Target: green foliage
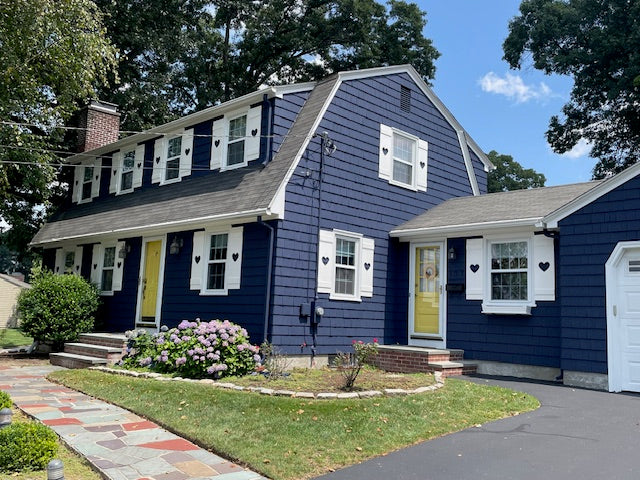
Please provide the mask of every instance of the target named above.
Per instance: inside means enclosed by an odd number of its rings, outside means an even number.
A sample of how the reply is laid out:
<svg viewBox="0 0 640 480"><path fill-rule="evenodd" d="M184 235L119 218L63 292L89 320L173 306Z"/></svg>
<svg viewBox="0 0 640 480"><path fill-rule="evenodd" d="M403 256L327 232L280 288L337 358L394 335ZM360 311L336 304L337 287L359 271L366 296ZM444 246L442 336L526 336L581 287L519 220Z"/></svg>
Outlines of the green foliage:
<svg viewBox="0 0 640 480"><path fill-rule="evenodd" d="M591 156L600 159L593 172L595 178L602 178L625 168L640 159L640 45L640 0L522 0L520 14L509 22L509 34L503 45L504 59L514 68L522 68L524 58L531 58L534 67L548 74L554 73L572 76L574 83L569 101L564 105L561 116L551 117L547 139L557 153L567 152L583 138L592 144Z"/></svg>
<svg viewBox="0 0 640 480"><path fill-rule="evenodd" d="M99 304L99 293L96 287L77 275L55 275L48 271L44 271L33 280L32 288L21 292L18 299L18 309L21 320L21 329L28 335L39 341L53 341L55 349L61 347L64 342L75 340L80 333L91 331Z"/></svg>
<svg viewBox="0 0 640 480"><path fill-rule="evenodd" d="M278 347L268 341L264 341L260 346L260 351L264 360L262 360L264 369L262 372L269 380L274 380L285 377L288 373L287 372L290 368L291 362L287 357L283 355Z"/></svg>
<svg viewBox="0 0 640 480"><path fill-rule="evenodd" d="M41 470L45 468L49 461L53 459L57 453L58 449L57 436L51 429L41 423L14 423L0 430L0 472L19 472L25 470Z"/></svg>
<svg viewBox="0 0 640 480"><path fill-rule="evenodd" d="M546 181L546 177L542 174L537 172L533 169L525 169L509 155L502 155L497 152L492 150L488 155L490 161L495 165L496 169L488 173L488 193L543 187Z"/></svg>
<svg viewBox="0 0 640 480"><path fill-rule="evenodd" d="M98 6L104 11L109 38L122 52L119 74L123 88L116 88L115 82L100 92L100 97L121 106L124 129L135 130L163 123L185 113L205 108L219 101L238 97L264 85L317 79L339 70L408 63L412 63L426 80L433 79L435 71L434 61L440 55L423 33L427 15L414 4L399 0L390 0L384 5L372 0L260 0L249 2L242 0L206 1L160 0L149 2L140 10L138 0L97 0Z"/></svg>
<svg viewBox="0 0 640 480"><path fill-rule="evenodd" d="M12 401L10 397L6 392L2 391L0 391L0 409L5 408L11 408L12 406Z"/></svg>
<svg viewBox="0 0 640 480"><path fill-rule="evenodd" d="M347 353L339 352L334 361L334 365L341 373L344 381L343 386L343 390L353 390L354 384L364 365L368 364L378 353L378 340L374 338L372 343L366 343L362 341L353 340L352 344L354 351L353 353Z"/></svg>
<svg viewBox="0 0 640 480"><path fill-rule="evenodd" d="M176 328L170 329L163 327L159 333L150 334L144 330L127 332L128 339L127 354L121 361L121 366L129 368L147 367L162 373L174 373L183 377L192 378L212 377L219 378L230 375L244 375L254 370L259 363L258 347L250 344L246 330L228 321L213 320L209 322L202 322L198 319L192 322L184 320Z"/></svg>

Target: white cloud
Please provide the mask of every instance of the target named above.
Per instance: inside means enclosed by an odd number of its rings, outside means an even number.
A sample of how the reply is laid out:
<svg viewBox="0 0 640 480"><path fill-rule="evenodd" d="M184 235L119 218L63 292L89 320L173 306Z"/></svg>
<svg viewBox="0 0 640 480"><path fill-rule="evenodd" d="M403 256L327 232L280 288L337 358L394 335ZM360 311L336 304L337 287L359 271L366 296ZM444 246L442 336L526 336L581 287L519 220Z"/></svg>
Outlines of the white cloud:
<svg viewBox="0 0 640 480"><path fill-rule="evenodd" d="M524 103L533 100L544 100L550 98L553 94L552 90L542 81L538 86L525 84L520 76L507 73L503 78L493 72L490 72L480 78L479 83L483 91L503 95L517 103Z"/></svg>
<svg viewBox="0 0 640 480"><path fill-rule="evenodd" d="M581 157L588 156L591 151L592 145L586 140L583 137L571 150L562 154L562 156L573 159L576 159Z"/></svg>

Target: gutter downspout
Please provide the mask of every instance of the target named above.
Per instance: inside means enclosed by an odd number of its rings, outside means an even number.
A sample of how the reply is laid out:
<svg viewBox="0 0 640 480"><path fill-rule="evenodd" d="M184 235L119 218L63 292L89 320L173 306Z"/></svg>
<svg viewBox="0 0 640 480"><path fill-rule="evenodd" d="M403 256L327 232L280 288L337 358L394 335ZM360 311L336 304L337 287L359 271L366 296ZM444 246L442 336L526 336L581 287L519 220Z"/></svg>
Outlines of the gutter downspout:
<svg viewBox="0 0 640 480"><path fill-rule="evenodd" d="M262 216L257 216L257 223L265 227L269 230L269 249L267 271L265 304L264 315L264 328L263 337L265 342L270 341L268 337L269 333L270 320L271 298L271 289L273 265L273 258L274 240L275 232L272 226L262 220Z"/></svg>

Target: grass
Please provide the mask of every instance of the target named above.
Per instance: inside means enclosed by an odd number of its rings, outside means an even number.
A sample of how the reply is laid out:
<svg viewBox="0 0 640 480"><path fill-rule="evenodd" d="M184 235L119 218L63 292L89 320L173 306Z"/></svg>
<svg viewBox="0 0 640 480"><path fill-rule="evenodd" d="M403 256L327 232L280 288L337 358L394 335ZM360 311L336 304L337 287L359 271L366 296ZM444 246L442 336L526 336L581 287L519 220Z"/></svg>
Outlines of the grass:
<svg viewBox="0 0 640 480"><path fill-rule="evenodd" d="M335 369L324 368L322 369L294 369L289 376L275 379L270 379L262 375L251 375L240 377L227 377L223 380L242 386L249 386L288 390L311 392L315 393L324 392L342 392L341 387L344 383L341 373ZM373 390L381 390L387 388L399 388L411 390L420 387L432 385L434 381L433 375L424 373L410 374L387 373L376 369L364 367L361 371L357 379L354 390L358 391Z"/></svg>
<svg viewBox="0 0 640 480"><path fill-rule="evenodd" d="M497 419L537 408L540 404L531 396L506 389L479 385L459 380L447 379L445 387L433 392L408 396L349 400L307 400L283 397L271 397L252 393L220 390L202 384L181 382L160 382L150 379L134 378L86 370L68 370L51 373L50 378L72 388L121 406L157 422L206 448L276 480L305 479L349 465L425 440Z"/></svg>
<svg viewBox="0 0 640 480"><path fill-rule="evenodd" d="M56 457L63 461L64 469L64 475L66 480L102 480L101 475L94 471L85 460L77 455L60 442L58 453ZM0 473L0 480L42 480L47 478L47 474L46 470L16 473ZM34 421L27 417L18 410L14 408L14 414L12 418L12 422L27 422Z"/></svg>
<svg viewBox="0 0 640 480"><path fill-rule="evenodd" d="M19 329L11 328L4 329L0 329L0 349L7 348L12 348L22 346L30 345L33 343L33 339L23 334Z"/></svg>

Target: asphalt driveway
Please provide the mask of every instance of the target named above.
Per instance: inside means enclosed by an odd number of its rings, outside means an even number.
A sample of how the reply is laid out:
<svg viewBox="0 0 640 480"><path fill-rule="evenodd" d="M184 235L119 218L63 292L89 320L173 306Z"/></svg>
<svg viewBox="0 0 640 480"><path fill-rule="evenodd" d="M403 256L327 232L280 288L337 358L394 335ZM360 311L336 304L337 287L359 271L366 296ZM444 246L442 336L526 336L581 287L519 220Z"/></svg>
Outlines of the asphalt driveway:
<svg viewBox="0 0 640 480"><path fill-rule="evenodd" d="M475 382L503 386L532 394L540 400L542 406L535 411L489 423L416 445L318 478L324 480L362 479L371 480L417 480L516 479L520 480L587 479L640 479L640 394L614 394L541 383L529 383L525 381L473 378Z"/></svg>

